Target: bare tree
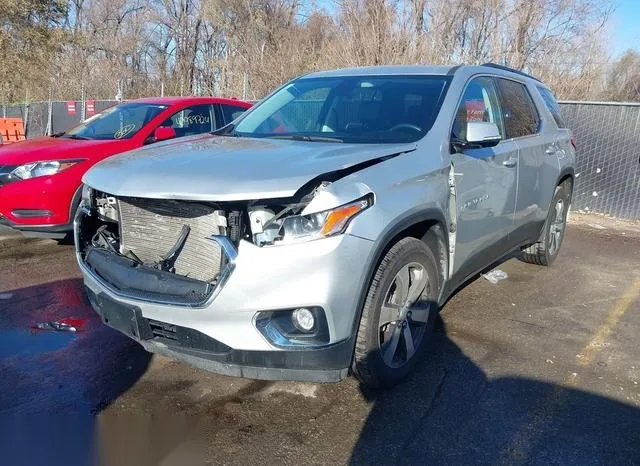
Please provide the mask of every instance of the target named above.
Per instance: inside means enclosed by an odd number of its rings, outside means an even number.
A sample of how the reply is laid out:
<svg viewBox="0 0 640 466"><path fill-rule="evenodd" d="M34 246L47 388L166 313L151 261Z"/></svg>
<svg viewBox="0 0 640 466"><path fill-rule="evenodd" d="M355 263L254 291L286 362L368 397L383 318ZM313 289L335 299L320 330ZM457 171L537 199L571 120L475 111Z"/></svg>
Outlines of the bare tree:
<svg viewBox="0 0 640 466"><path fill-rule="evenodd" d="M162 88L168 94L221 94L259 98L292 77L313 70L338 67L406 63L480 63L492 61L534 73L550 84L561 98L619 98L636 95L629 91L636 62L629 54L619 62L619 79L610 73L608 44L604 31L612 10L612 0L341 0L313 3L301 0L31 0L16 3L0 0L0 13L5 27L0 28L0 50L4 57L0 65L0 88L6 100L18 100L30 86L34 98L46 98L50 89L56 98L69 99L78 97L82 88L92 97L114 97L117 88L124 87L126 97L158 94Z"/></svg>

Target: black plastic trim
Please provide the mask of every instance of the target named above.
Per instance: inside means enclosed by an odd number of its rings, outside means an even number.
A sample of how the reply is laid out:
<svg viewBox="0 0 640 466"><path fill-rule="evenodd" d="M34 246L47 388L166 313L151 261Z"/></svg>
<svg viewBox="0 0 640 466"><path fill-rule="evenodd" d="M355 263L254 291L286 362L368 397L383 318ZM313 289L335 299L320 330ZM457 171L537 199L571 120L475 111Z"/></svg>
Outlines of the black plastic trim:
<svg viewBox="0 0 640 466"><path fill-rule="evenodd" d="M48 210L36 209L16 209L12 210L12 214L17 218L25 218L44 217L49 217L54 213Z"/></svg>
<svg viewBox="0 0 640 466"><path fill-rule="evenodd" d="M556 182L556 186L558 186L563 178L566 178L568 175L571 179L573 183L574 181L575 175L575 171L573 167L571 166L565 166L561 171Z"/></svg>
<svg viewBox="0 0 640 466"><path fill-rule="evenodd" d="M196 306L206 301L213 291L215 287L209 283L139 264L133 260L99 248L89 247L84 258L85 266L116 290L133 298L151 299L169 304L190 305Z"/></svg>

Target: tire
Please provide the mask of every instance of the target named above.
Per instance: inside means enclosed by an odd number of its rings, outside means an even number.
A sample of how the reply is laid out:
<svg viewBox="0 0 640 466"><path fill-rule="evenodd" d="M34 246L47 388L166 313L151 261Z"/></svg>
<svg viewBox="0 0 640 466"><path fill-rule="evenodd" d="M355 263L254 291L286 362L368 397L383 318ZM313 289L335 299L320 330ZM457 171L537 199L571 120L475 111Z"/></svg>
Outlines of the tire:
<svg viewBox="0 0 640 466"><path fill-rule="evenodd" d="M437 301L439 289L439 278L437 264L434 254L428 246L416 238L408 237L402 239L392 246L380 263L373 278L367 294L357 335L352 370L355 376L369 389L394 386L409 375L424 355L424 351L432 334L438 311ZM412 300L413 304L406 306Z"/></svg>
<svg viewBox="0 0 640 466"><path fill-rule="evenodd" d="M566 221L571 199L571 191L572 187L570 181L566 181L556 187L551 203L541 238L537 242L523 250L521 256L521 260L528 263L544 266L550 266L555 260L560 250L566 231Z"/></svg>

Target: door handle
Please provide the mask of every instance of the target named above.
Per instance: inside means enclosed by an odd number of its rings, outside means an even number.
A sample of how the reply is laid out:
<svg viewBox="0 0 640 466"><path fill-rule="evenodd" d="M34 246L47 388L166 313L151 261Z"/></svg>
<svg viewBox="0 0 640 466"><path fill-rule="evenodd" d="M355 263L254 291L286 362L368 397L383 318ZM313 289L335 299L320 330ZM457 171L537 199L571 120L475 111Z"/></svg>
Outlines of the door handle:
<svg viewBox="0 0 640 466"><path fill-rule="evenodd" d="M513 157L510 157L510 158L502 162L503 166L511 168L516 166L517 164L517 159Z"/></svg>
<svg viewBox="0 0 640 466"><path fill-rule="evenodd" d="M546 148L545 153L548 155L553 155L557 152L557 148L555 146L551 145Z"/></svg>

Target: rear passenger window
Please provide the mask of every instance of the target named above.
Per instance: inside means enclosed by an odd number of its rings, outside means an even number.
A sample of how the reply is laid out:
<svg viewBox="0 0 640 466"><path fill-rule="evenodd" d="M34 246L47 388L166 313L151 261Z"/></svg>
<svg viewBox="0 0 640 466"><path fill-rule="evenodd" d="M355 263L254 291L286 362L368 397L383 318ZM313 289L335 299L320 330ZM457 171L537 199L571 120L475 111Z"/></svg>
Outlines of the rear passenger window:
<svg viewBox="0 0 640 466"><path fill-rule="evenodd" d="M478 77L470 81L465 90L461 101L456 113L452 129L452 138L463 141L466 140L467 123L474 121L481 121L493 123L497 125L503 138L504 133L500 116L500 111L493 79L486 77Z"/></svg>
<svg viewBox="0 0 640 466"><path fill-rule="evenodd" d="M538 132L539 124L539 115L527 89L524 85L518 82L506 79L497 78L498 90L500 98L503 118L507 139L515 138L534 134Z"/></svg>
<svg viewBox="0 0 640 466"><path fill-rule="evenodd" d="M244 107L226 104L222 104L221 107L224 119L226 124L230 123L237 118L248 109Z"/></svg>
<svg viewBox="0 0 640 466"><path fill-rule="evenodd" d="M567 127L561 116L560 108L554 96L551 91L543 87L538 86L538 89L546 106L552 115L557 124L558 128L565 128Z"/></svg>

